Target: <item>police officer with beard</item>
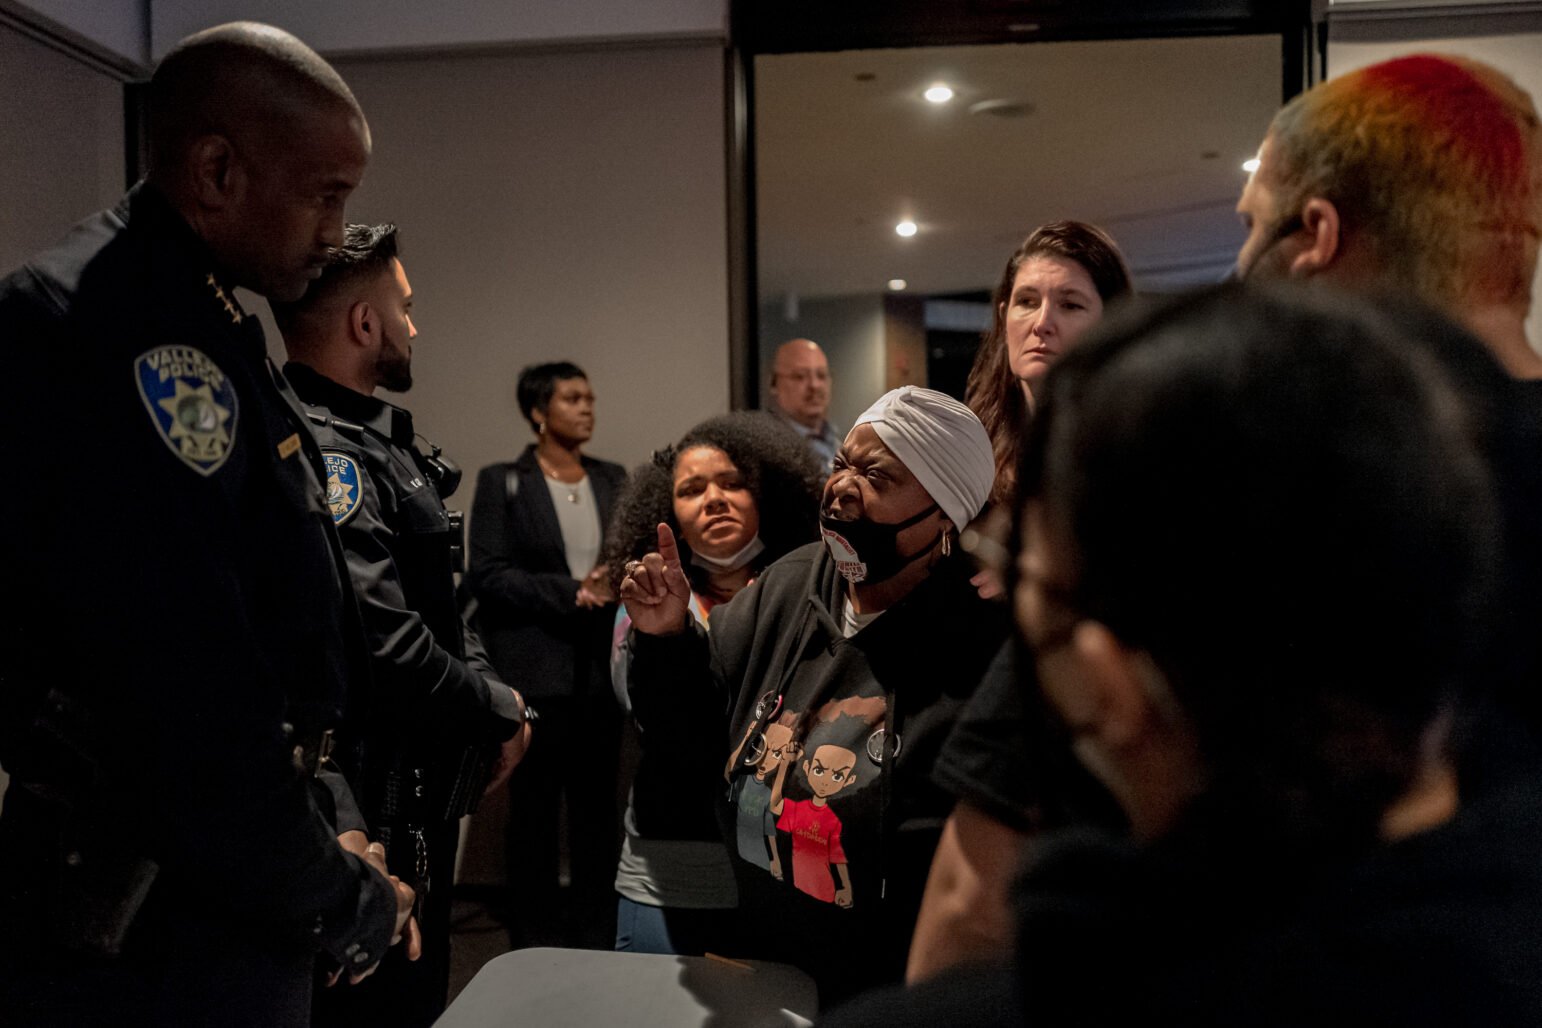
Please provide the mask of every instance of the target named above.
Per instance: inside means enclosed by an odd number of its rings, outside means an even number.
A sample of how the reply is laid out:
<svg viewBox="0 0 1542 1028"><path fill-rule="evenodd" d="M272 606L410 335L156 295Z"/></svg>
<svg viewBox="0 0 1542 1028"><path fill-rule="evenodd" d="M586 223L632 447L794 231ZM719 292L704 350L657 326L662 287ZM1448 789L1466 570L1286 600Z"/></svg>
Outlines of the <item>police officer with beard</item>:
<svg viewBox="0 0 1542 1028"><path fill-rule="evenodd" d="M274 306L291 360L284 373L306 405L327 465L328 499L362 608L373 660L374 689L364 706L362 771L355 784L369 829L388 851L388 862L419 894L424 956L416 964L392 957L382 973L358 988L319 996L318 1020L350 1025L377 1017L392 1025L430 1025L444 1009L448 985L451 893L460 818L483 792L502 785L529 741L528 713L519 695L495 676L477 639L459 615L454 580L462 544L460 519L443 506L459 482L460 471L431 445L427 456L417 448L411 413L374 396L379 388L403 393L411 386L412 292L397 251L397 227L348 225L343 243L302 301Z"/></svg>
<svg viewBox="0 0 1542 1028"><path fill-rule="evenodd" d="M338 846L343 823L322 818L334 795L316 787L316 775L363 658L363 640L322 490L321 454L265 352L262 330L233 296L238 285L279 301L299 298L342 236L344 201L361 179L371 145L362 111L338 74L298 39L269 26L235 22L182 40L161 62L149 85L150 172L115 209L97 215L0 283L0 348L14 389L0 414L0 433L35 502L2 505L0 539L7 618L0 635L0 759L11 779L0 821L0 1020L31 1025L172 1024L295 1025L306 1024L317 948L360 979L406 927L414 894L385 878L383 861Z"/></svg>

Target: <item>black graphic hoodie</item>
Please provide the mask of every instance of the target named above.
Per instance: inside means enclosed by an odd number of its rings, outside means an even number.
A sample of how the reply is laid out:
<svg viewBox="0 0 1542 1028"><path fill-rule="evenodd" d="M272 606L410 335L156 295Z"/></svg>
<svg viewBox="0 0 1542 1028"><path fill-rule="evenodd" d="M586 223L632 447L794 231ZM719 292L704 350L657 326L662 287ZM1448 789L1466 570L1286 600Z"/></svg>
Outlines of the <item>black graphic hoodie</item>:
<svg viewBox="0 0 1542 1028"><path fill-rule="evenodd" d="M695 625L677 637L651 637L632 632L631 700L650 747L675 752L682 800L710 793L738 877L744 955L796 964L817 978L823 1005L870 986L899 980L937 838L954 800L932 782L932 769L943 741L1007 632L1007 606L980 600L960 558L943 558L912 593L847 639L840 628L846 587L822 544L815 542L780 559L729 603L714 610L710 635Z"/></svg>

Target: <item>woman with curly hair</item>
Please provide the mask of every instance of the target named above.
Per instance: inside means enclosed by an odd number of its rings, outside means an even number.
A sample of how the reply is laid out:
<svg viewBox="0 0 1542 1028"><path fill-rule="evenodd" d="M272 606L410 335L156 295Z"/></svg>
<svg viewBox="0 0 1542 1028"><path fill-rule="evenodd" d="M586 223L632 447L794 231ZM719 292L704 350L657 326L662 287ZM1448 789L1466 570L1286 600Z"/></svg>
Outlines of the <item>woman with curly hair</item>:
<svg viewBox="0 0 1542 1028"><path fill-rule="evenodd" d="M997 477L990 501L996 505L1009 501L1014 481L1019 441L1033 407L1033 392L1051 365L1078 342L1083 333L1101 320L1106 305L1131 292L1130 274L1118 246L1104 230L1083 222L1064 220L1044 224L1031 233L1009 258L992 298L993 325L979 348L966 386L966 403L978 414L992 442Z"/></svg>
<svg viewBox="0 0 1542 1028"><path fill-rule="evenodd" d="M605 554L618 583L627 561L642 557L657 546L657 525L667 523L679 541L691 588L690 612L705 627L713 608L735 596L769 563L818 537L817 508L823 475L804 441L770 415L748 411L708 419L636 471L618 505ZM701 954L708 948L726 949L737 895L730 863L712 812L713 794L722 788L721 770L711 767L712 747L704 744L699 753L648 744L649 716L677 716L649 710L645 702L636 712L644 747L625 818L625 837L615 884L619 897L616 949L637 952ZM612 658L612 680L622 704L630 706L626 684L631 655L626 642L631 623L623 608L618 616Z"/></svg>

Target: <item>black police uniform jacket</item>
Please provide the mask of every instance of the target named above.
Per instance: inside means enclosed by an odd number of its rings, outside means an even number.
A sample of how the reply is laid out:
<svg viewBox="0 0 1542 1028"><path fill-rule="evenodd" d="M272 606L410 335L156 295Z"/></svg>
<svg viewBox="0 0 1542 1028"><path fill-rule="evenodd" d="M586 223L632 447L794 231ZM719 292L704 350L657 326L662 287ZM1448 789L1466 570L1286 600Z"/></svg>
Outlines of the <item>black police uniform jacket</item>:
<svg viewBox="0 0 1542 1028"><path fill-rule="evenodd" d="M321 488L320 455L297 407L266 358L261 327L237 307L207 247L153 187L143 185L0 283L0 350L9 380L0 433L16 473L0 536L7 616L0 654L0 759L12 777L0 822L0 934L26 950L24 961L0 960L0 990L49 979L39 966L60 968L58 1004L83 1003L79 1024L103 1015L89 1001L101 997L119 1024L142 1018L167 1023L281 1024L304 1021L317 942L350 966L368 966L384 952L394 921L394 899L385 880L338 846L296 748L339 717L362 644ZM69 960L63 955L80 948L110 959ZM94 994L103 974L116 984Z"/></svg>
<svg viewBox="0 0 1542 1028"><path fill-rule="evenodd" d="M427 771L433 804L442 808L464 750L508 738L518 725L519 707L511 689L494 673L476 636L462 620L455 592L455 549L461 544L422 455L416 450L412 415L399 407L334 382L303 364L290 362L284 373L307 408L328 468L328 501L360 603L373 661L373 684L364 727L364 775L356 787L366 819L373 825L382 818L382 782L387 774Z"/></svg>
<svg viewBox="0 0 1542 1028"><path fill-rule="evenodd" d="M387 846L389 867L418 891L424 955L414 964L395 951L373 980L321 996L314 1016L317 1024L385 1023L427 1026L443 1011L448 990L451 899L459 819L479 798L496 741L508 738L517 727L520 707L511 688L496 679L477 639L461 619L453 582L460 529L447 514L434 470L417 450L409 412L334 382L302 363L289 363L284 374L306 406L327 470L327 496L362 612L374 672L369 696L355 706L362 761L353 782L373 837Z"/></svg>

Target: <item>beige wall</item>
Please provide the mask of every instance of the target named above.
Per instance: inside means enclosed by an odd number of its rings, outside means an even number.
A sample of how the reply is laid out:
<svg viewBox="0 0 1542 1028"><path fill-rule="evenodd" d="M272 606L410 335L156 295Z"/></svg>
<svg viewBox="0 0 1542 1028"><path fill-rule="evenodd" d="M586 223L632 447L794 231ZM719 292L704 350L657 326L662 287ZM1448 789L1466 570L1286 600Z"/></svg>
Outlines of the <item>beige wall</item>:
<svg viewBox="0 0 1542 1028"><path fill-rule="evenodd" d="M0 147L0 182L5 190L0 216L0 276L8 273L38 250L58 240L72 223L117 200L124 188L122 88L117 81L12 30L0 26Z"/></svg>
<svg viewBox="0 0 1542 1028"><path fill-rule="evenodd" d="M297 3L293 0L153 0L152 14L155 55L163 54L178 38L207 26L234 19L253 19L280 25L325 53L496 45L510 42L603 41L673 38L727 38L727 0L450 0L434 4L397 0L329 0ZM27 0L57 6L98 2L103 0Z"/></svg>
<svg viewBox="0 0 1542 1028"><path fill-rule="evenodd" d="M926 328L924 315L925 301L923 297L888 294L883 297L884 323L884 355L885 373L884 388L886 392L907 385L928 386L928 374Z"/></svg>
<svg viewBox="0 0 1542 1028"><path fill-rule="evenodd" d="M715 44L645 48L339 62L372 123L375 151L363 185L349 205L351 221L395 221L402 228L403 261L415 293L415 387L402 401L413 410L418 430L466 468L468 478L453 504L469 509L476 469L513 456L533 437L514 406L514 383L521 366L546 359L571 359L587 370L598 397L596 434L587 452L631 466L728 402L723 54Z"/></svg>
<svg viewBox="0 0 1542 1028"><path fill-rule="evenodd" d="M114 55L137 64L143 64L149 59L150 0L7 0L10 5L20 9L23 16L33 12L27 20L59 27Z"/></svg>
<svg viewBox="0 0 1542 1028"><path fill-rule="evenodd" d="M122 88L116 81L5 27L0 27L0 156L0 183L6 191L0 221L0 276L8 274L36 251L58 240L71 224L116 201L124 186ZM79 126L79 131L66 133L57 130L59 125ZM0 795L9 780L0 769Z"/></svg>

